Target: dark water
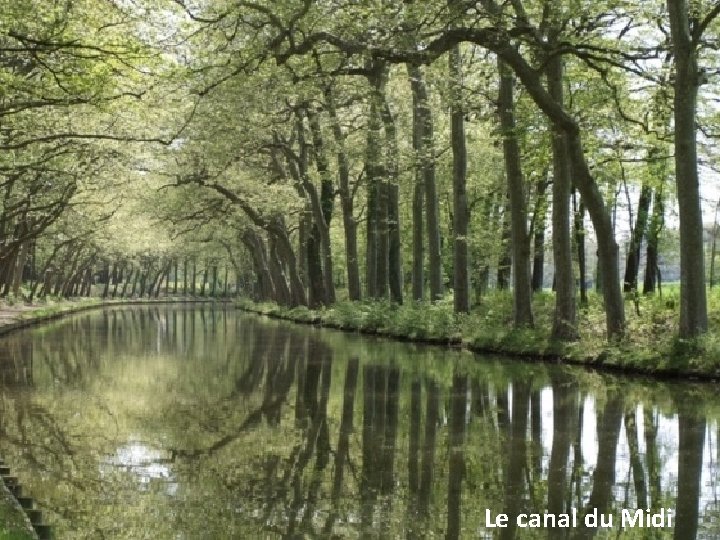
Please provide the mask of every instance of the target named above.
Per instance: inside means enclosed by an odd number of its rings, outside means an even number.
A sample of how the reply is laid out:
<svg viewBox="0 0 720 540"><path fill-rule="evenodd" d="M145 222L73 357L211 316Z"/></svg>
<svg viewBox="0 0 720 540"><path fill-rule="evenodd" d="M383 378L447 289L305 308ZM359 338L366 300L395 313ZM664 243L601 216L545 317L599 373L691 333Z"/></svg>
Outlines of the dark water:
<svg viewBox="0 0 720 540"><path fill-rule="evenodd" d="M0 450L55 528L56 537L73 539L380 538L720 538L718 473L720 400L714 385L672 384L602 375L582 370L479 359L470 354L384 342L287 324L212 308L150 307L90 312L0 339ZM622 527L622 508L656 514L672 510L672 528ZM522 528L528 513L553 513L557 524L575 511L578 526ZM612 520L612 527L590 530L582 524L594 511ZM507 527L488 528L488 512L493 524L500 513L507 514Z"/></svg>

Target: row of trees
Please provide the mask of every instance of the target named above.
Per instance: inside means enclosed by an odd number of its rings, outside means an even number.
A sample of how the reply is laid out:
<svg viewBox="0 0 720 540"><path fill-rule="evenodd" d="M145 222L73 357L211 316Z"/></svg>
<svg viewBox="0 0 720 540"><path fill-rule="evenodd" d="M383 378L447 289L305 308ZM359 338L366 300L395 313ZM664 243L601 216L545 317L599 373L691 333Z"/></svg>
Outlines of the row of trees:
<svg viewBox="0 0 720 540"><path fill-rule="evenodd" d="M573 340L577 334L576 294L585 300L585 214L595 237L608 337L621 337L625 332L624 292L637 291L641 246L647 244L646 292L654 291L658 262L657 244L669 196L678 198L681 277L680 336L690 338L707 330L701 201L698 174L696 109L700 85L713 81L711 43L720 7L702 2L597 2L580 5L531 0L372 3L290 1L271 7L245 1L230 7L220 2L178 2L194 32L187 46L192 48L193 91L203 98L185 144L176 152L184 162L176 183L203 188L186 193L224 198L244 215L243 238L266 296L287 304L327 305L335 301L333 239L335 200L340 202L348 296L403 300L406 266L409 270L412 300L437 300L450 285L458 313L470 309L471 283L480 291L487 286L490 266L497 267L497 287L508 287L511 265L515 325L533 325L531 290L539 287L547 226L551 225L556 301L553 336ZM616 207L620 192L630 201L630 238L623 280L616 234Z"/></svg>
<svg viewBox="0 0 720 540"><path fill-rule="evenodd" d="M720 7L708 1L555 3L547 0L394 2L286 1L272 6L251 2L145 0L102 10L93 2L8 4L0 66L8 88L2 102L0 250L0 294L19 293L25 268L32 259L36 275L30 298L43 289L84 293L84 284L130 265L143 269L149 260L165 261L149 272L153 283L175 263L203 250L242 282L251 271L257 296L288 305L328 306L347 293L348 299L439 300L451 288L456 312L467 312L491 285L513 289L515 326L533 325L532 292L543 288L545 254L551 250L556 305L552 335L568 341L577 338L577 304L587 302L587 232L593 232L598 259L594 277L604 301L608 337L622 337L626 327L623 293L637 293L642 247L647 246L643 292L654 292L659 268L658 242L667 212L678 204L681 277L680 336L693 337L707 330L701 194L698 172L697 130L702 128L701 142L712 140L713 107L697 107L702 84L714 84L714 41ZM630 229L627 252L621 257L617 240L620 228ZM703 147L700 157L712 166L712 151Z"/></svg>

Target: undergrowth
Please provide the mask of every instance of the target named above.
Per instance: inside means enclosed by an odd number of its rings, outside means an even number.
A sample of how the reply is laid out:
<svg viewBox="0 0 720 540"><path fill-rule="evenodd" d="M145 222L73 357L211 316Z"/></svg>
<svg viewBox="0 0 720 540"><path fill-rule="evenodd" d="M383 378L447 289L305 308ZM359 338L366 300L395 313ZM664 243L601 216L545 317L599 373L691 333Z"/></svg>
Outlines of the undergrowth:
<svg viewBox="0 0 720 540"><path fill-rule="evenodd" d="M410 302L400 305L384 301L339 302L329 307L313 310L303 306L290 309L271 303L255 303L247 299L239 300L239 306L273 316L407 339L446 342L461 342L472 349L565 359L569 361L637 371L720 376L720 290L710 290L708 295L709 317L709 332L698 339L684 340L678 338L679 293L677 288L666 287L661 295L634 298L629 296L626 301L626 316L627 330L624 339L608 342L605 330L606 324L601 295L589 292L587 305L578 307L578 329L580 338L577 342L564 343L551 339L551 332L554 309L554 295L549 292L535 293L533 301L534 323L532 327L514 328L512 298L510 291L492 291L467 314L455 315L451 295L436 303Z"/></svg>

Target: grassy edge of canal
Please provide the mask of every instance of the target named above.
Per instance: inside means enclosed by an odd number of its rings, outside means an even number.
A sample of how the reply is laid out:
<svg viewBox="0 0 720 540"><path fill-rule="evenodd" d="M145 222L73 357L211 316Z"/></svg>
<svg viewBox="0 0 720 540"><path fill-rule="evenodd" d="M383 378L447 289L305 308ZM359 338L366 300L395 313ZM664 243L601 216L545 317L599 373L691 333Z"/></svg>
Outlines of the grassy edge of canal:
<svg viewBox="0 0 720 540"><path fill-rule="evenodd" d="M412 342L464 348L479 354L503 355L526 361L570 364L611 372L650 376L666 379L696 379L712 381L720 380L720 330L694 340L679 340L674 325L674 307L665 301L650 306L640 316L628 316L628 337L623 341L607 342L604 331L604 314L600 299L594 299L584 310L580 324L580 340L568 344L553 340L550 331L554 305L551 295L538 295L534 300L535 327L517 329L512 327L512 303L510 294L501 293L487 299L470 314L454 314L451 301L409 303L398 305L383 301L339 302L331 306L313 310L303 306L290 308L267 302L261 303L242 298L235 303L239 309L284 320Z"/></svg>
<svg viewBox="0 0 720 540"><path fill-rule="evenodd" d="M184 304L191 304L226 303L224 300L181 297L168 297L160 299L106 299L87 297L81 298L55 301L51 300L30 304L6 305L0 304L0 336L17 329L26 327L89 309L101 307L131 305Z"/></svg>

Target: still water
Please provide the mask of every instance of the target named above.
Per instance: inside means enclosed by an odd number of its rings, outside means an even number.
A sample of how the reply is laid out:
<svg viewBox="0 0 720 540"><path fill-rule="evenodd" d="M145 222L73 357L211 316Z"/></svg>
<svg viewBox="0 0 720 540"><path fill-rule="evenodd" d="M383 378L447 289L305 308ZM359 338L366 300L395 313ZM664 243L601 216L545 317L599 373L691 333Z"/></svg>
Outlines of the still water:
<svg viewBox="0 0 720 540"><path fill-rule="evenodd" d="M157 306L88 312L0 339L0 450L54 528L56 538L85 539L364 538L720 538L719 435L720 398L714 385L668 383L618 377L562 367L508 362L461 352L395 343L278 322L223 309ZM583 526L595 513L611 526L594 530ZM665 527L638 527L650 516L662 514Z"/></svg>

